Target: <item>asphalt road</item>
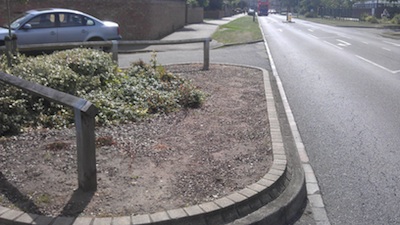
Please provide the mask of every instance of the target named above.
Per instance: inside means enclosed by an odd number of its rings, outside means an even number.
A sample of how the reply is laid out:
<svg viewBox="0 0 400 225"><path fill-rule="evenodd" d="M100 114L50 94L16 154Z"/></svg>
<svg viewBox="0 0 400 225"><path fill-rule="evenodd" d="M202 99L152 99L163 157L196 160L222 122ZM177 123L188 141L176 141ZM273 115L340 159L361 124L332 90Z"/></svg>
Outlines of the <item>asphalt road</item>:
<svg viewBox="0 0 400 225"><path fill-rule="evenodd" d="M400 150L400 112L399 98L400 94L400 41L381 37L379 31L366 29L331 27L294 19L294 23L284 23L285 17L277 15L259 18L272 55L306 149L321 189L322 195L331 224L400 224Z"/></svg>

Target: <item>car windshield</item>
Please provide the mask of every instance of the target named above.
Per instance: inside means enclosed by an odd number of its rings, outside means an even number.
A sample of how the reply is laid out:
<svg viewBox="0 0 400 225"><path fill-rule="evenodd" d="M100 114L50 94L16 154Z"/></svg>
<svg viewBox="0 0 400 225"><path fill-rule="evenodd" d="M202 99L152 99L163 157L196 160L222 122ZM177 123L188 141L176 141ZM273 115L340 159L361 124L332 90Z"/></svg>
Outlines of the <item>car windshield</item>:
<svg viewBox="0 0 400 225"><path fill-rule="evenodd" d="M22 15L12 22L10 26L12 28L10 29L15 29L19 27L20 27L20 26L27 14L24 14Z"/></svg>

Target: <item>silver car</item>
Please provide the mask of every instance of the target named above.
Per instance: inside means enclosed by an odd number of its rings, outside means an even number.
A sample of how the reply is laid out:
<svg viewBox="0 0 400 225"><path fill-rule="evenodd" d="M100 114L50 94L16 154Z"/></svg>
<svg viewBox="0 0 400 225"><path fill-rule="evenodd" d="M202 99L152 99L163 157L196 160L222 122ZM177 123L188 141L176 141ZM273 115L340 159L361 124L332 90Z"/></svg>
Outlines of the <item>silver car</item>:
<svg viewBox="0 0 400 225"><path fill-rule="evenodd" d="M117 40L121 39L119 32L119 26L117 23L108 21L103 21L82 12L74 10L57 8L53 8L49 9L31 10L26 12L20 17L13 21L10 25L12 34L15 34L17 38L17 44L21 45L28 44L58 43L67 42L101 41L106 40ZM4 45L5 36L8 36L9 32L8 28L0 28L0 46Z"/></svg>

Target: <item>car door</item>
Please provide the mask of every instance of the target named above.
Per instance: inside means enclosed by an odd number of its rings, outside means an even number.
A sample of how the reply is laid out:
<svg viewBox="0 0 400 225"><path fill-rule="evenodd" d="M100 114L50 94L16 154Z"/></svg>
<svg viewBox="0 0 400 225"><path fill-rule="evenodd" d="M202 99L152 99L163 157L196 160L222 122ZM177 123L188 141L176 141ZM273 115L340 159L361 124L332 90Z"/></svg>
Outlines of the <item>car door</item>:
<svg viewBox="0 0 400 225"><path fill-rule="evenodd" d="M78 14L70 13L59 13L58 15L59 20L58 37L58 42L81 42L86 41L86 39L88 35L88 29L87 21L86 17Z"/></svg>
<svg viewBox="0 0 400 225"><path fill-rule="evenodd" d="M18 44L34 44L53 43L57 42L56 13L48 13L46 14L42 14L37 16L33 18L23 25L20 29L16 31L17 39Z"/></svg>

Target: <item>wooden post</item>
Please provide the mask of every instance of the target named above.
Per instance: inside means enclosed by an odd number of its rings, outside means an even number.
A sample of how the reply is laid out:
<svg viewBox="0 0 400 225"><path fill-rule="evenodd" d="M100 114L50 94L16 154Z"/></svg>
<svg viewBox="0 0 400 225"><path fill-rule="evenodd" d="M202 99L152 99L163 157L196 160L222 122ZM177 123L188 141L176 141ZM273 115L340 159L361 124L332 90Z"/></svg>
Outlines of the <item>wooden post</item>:
<svg viewBox="0 0 400 225"><path fill-rule="evenodd" d="M95 147L95 120L94 116L87 113L83 113L80 109L75 108L75 122L77 139L77 154L78 176L78 184L80 189L84 191L96 191L97 187L96 155ZM92 105L85 104L89 107L95 107Z"/></svg>
<svg viewBox="0 0 400 225"><path fill-rule="evenodd" d="M12 50L12 45L11 38L9 36L5 36L5 41L4 39L6 50L6 55L7 59L8 67L12 67L12 52L11 54Z"/></svg>
<svg viewBox="0 0 400 225"><path fill-rule="evenodd" d="M210 39L208 38L204 40L204 55L203 70L209 70L210 52Z"/></svg>
<svg viewBox="0 0 400 225"><path fill-rule="evenodd" d="M112 46L111 50L112 54L112 59L116 62L118 63L118 41L114 40L112 40Z"/></svg>

